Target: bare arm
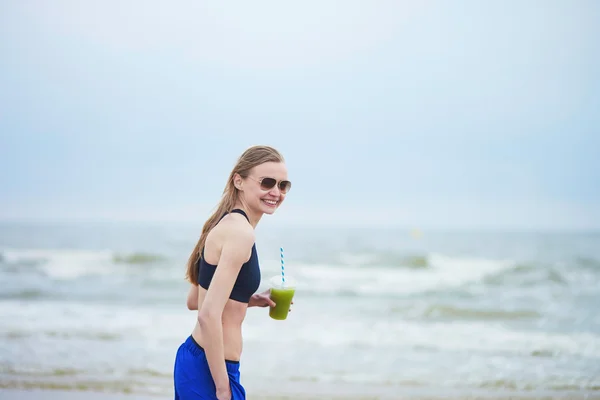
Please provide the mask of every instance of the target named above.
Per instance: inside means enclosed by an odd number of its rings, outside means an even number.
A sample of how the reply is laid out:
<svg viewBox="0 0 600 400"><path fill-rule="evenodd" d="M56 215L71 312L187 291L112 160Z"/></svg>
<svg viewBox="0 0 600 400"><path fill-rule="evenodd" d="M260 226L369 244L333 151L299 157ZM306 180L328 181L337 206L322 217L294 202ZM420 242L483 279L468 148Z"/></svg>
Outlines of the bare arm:
<svg viewBox="0 0 600 400"><path fill-rule="evenodd" d="M252 228L248 225L233 224L227 233L221 252L220 258L209 288L204 298L202 306L198 313L198 320L203 333L206 355L210 370L217 389L217 393L225 391L229 392L229 378L226 368L223 344L222 317L223 310L228 299L242 265L249 257L254 239Z"/></svg>
<svg viewBox="0 0 600 400"><path fill-rule="evenodd" d="M189 310L197 310L198 308L198 298L199 290L198 285L192 283L188 293L187 300L187 306Z"/></svg>

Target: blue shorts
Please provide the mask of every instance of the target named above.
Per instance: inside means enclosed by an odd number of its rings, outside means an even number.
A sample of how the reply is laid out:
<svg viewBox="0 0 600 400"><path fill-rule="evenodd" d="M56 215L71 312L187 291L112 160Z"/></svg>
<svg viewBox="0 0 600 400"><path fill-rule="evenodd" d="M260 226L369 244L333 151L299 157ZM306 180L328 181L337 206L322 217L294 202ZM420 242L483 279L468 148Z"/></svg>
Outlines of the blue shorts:
<svg viewBox="0 0 600 400"><path fill-rule="evenodd" d="M204 350L190 335L179 347L176 356L174 368L174 378L175 400L197 400L199 399L216 400L216 388L209 367ZM231 400L246 400L245 390L240 382L239 362L225 360L226 367L229 376L230 386L232 395Z"/></svg>

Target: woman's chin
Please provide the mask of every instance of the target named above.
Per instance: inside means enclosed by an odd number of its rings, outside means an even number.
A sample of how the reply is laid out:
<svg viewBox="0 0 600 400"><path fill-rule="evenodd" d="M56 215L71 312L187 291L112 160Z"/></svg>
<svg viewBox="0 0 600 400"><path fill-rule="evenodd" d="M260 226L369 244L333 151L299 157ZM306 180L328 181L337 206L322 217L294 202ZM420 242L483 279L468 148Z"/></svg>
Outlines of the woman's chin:
<svg viewBox="0 0 600 400"><path fill-rule="evenodd" d="M262 207L261 211L265 214L267 214L271 215L275 213L276 209L276 207Z"/></svg>

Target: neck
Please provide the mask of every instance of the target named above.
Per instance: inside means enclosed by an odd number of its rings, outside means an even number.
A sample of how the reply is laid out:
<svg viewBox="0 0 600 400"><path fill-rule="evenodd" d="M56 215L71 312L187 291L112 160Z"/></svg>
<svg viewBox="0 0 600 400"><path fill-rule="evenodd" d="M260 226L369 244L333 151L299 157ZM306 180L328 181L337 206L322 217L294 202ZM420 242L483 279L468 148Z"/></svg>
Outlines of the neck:
<svg viewBox="0 0 600 400"><path fill-rule="evenodd" d="M247 214L249 221L253 228L256 228L261 218L263 213L261 212L254 212L241 201L239 201L235 203L234 209L241 209Z"/></svg>

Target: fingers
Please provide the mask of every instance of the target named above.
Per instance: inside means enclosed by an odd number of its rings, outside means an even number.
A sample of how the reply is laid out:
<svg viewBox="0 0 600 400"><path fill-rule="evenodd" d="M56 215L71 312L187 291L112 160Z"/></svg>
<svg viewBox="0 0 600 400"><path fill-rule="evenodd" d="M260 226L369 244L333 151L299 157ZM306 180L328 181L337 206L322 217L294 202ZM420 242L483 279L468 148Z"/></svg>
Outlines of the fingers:
<svg viewBox="0 0 600 400"><path fill-rule="evenodd" d="M271 300L272 299L267 298L268 305L271 307L275 307L276 305L276 303Z"/></svg>

